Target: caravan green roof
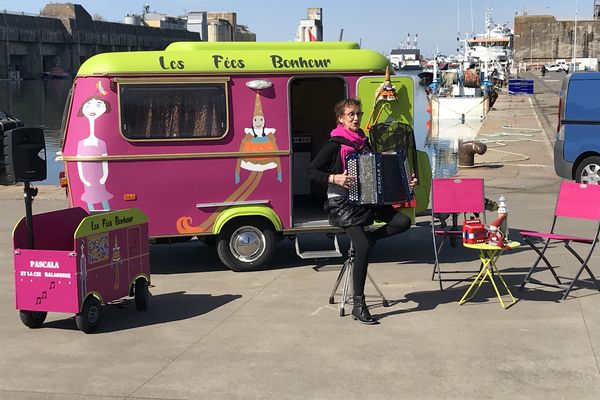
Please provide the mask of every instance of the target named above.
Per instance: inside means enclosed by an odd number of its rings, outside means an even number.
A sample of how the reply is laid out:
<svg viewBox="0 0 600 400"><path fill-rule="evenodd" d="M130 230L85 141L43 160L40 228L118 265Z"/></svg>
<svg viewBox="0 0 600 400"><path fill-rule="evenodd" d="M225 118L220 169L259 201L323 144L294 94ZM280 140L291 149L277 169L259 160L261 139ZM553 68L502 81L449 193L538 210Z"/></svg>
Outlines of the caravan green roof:
<svg viewBox="0 0 600 400"><path fill-rule="evenodd" d="M77 76L125 74L216 74L279 73L348 72L384 72L389 63L388 59L378 52L359 48L357 44L348 42L314 42L310 43L254 42L222 43L182 42L172 44L164 51L151 51L108 53L99 54L90 58L79 69Z"/></svg>

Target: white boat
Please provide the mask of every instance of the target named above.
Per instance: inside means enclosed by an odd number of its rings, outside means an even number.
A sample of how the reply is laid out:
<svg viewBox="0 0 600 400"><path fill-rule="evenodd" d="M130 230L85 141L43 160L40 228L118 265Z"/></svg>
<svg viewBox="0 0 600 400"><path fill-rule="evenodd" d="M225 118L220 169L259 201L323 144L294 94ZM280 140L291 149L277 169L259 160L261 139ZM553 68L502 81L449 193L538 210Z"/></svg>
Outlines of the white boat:
<svg viewBox="0 0 600 400"><path fill-rule="evenodd" d="M486 10L485 18L486 32L472 36L474 37L466 39L466 58L473 62L488 63L492 65L497 64L503 69L509 69L513 60L514 36L513 32L508 28L506 23L502 24L494 23L491 16L491 7Z"/></svg>
<svg viewBox="0 0 600 400"><path fill-rule="evenodd" d="M410 37L409 33L406 43L403 47L402 44L397 48L391 50L389 58L395 69L410 70L422 70L421 61L421 57L420 50L417 48L418 34L415 35L414 41L411 45Z"/></svg>
<svg viewBox="0 0 600 400"><path fill-rule="evenodd" d="M489 110L489 100L482 89L481 72L477 67L471 68L474 65L465 65L463 62L458 68L439 72L434 67L434 80L435 82L433 91L429 98L432 123L435 124L440 120L454 121L464 125L468 121L470 121L482 123L486 117Z"/></svg>

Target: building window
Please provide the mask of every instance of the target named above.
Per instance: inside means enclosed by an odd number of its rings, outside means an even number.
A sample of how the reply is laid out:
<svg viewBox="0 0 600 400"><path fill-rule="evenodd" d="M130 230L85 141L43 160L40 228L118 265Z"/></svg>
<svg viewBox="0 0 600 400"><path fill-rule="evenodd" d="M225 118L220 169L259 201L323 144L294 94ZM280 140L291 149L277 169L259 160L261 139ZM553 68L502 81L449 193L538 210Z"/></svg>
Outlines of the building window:
<svg viewBox="0 0 600 400"><path fill-rule="evenodd" d="M138 83L130 84L124 83L119 85L121 129L123 135L129 140L167 140L220 139L228 133L227 91L226 82L208 82L206 83Z"/></svg>

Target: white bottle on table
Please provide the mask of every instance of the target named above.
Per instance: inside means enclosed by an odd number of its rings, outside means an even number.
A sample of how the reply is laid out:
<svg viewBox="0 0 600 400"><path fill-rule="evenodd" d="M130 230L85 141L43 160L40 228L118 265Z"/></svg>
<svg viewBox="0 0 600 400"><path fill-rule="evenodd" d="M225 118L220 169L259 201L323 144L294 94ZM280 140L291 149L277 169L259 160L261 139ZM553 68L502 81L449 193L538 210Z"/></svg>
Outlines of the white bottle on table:
<svg viewBox="0 0 600 400"><path fill-rule="evenodd" d="M508 208L506 202L506 197L502 194L499 199L497 212L499 218L504 215L504 217L499 227L498 227L504 236L506 242L510 241L509 240L509 235L507 219Z"/></svg>

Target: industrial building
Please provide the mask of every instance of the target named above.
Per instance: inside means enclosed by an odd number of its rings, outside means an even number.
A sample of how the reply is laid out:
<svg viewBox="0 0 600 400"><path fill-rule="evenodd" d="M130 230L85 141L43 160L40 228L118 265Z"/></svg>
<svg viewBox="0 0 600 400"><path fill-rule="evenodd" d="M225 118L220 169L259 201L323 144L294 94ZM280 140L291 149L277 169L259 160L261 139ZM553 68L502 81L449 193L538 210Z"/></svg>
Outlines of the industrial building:
<svg viewBox="0 0 600 400"><path fill-rule="evenodd" d="M150 12L149 6L145 6L144 13L139 17L143 24L162 28L181 29L196 32L200 35L200 40L211 42L234 41L256 41L256 35L249 30L248 26L237 23L237 15L235 12L223 11L214 12L200 11L192 11L181 17L174 17L166 14L155 12Z"/></svg>
<svg viewBox="0 0 600 400"><path fill-rule="evenodd" d="M307 8L307 19L301 19L299 24L298 29L296 36L296 41L304 41L308 42L313 41L323 41L323 31L322 8Z"/></svg>
<svg viewBox="0 0 600 400"><path fill-rule="evenodd" d="M106 52L163 49L171 43L177 41L190 41L199 40L199 34L185 30L162 29L138 25L132 25L94 20L81 5L66 3L47 4L38 16L4 13L0 17L0 79L37 79L41 77L58 78L74 75L82 63L88 58L96 54Z"/></svg>
<svg viewBox="0 0 600 400"><path fill-rule="evenodd" d="M126 15L123 23L109 22L93 19L81 5L68 3L50 3L45 6L39 15L29 15L6 12L0 13L0 79L17 79L62 78L74 75L84 61L95 54L107 52L145 50L162 50L174 41L256 41L256 35L245 25L237 24L237 17L235 12L192 12L185 16L175 17L153 11L146 5L141 15Z"/></svg>

